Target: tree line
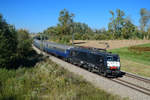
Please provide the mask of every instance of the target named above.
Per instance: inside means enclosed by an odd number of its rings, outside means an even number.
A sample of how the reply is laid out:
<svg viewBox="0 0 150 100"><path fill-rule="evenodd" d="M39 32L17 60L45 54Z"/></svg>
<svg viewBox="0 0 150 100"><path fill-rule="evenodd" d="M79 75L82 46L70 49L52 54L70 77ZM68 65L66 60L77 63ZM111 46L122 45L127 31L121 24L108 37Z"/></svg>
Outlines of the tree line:
<svg viewBox="0 0 150 100"><path fill-rule="evenodd" d="M109 12L111 15L110 22L108 23L108 27L107 31L105 28L98 29L94 29L90 28L87 24L78 22L74 22L73 18L75 17L75 14L69 12L68 10L64 9L60 11L58 19L59 23L55 26L52 26L45 30L41 33L39 34L42 34L50 38L50 40L55 41L61 42L65 42L65 43L70 41L71 38L72 40L72 35L74 35L74 38L77 40L94 40L115 39L150 39L150 11L144 8L142 8L139 13L140 15L140 20L139 18L140 26L137 26L132 23L131 18L127 16L123 10L117 9L115 10L117 11L109 11Z"/></svg>
<svg viewBox="0 0 150 100"><path fill-rule="evenodd" d="M26 62L30 55L33 53L31 45L31 39L29 35L29 32L27 30L23 29L16 30L15 27L7 23L1 14L0 15L0 68L18 68L16 67L26 65Z"/></svg>

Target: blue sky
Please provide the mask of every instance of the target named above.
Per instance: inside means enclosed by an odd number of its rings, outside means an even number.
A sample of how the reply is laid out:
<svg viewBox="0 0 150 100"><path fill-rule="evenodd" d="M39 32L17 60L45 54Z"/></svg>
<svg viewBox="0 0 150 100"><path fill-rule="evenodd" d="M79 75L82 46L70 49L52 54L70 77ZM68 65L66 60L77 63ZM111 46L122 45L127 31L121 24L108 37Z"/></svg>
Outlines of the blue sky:
<svg viewBox="0 0 150 100"><path fill-rule="evenodd" d="M91 27L95 29L96 28L100 29L101 28L107 28L107 26L110 20L111 15L109 14L109 10L113 10L114 11L118 8L124 11L126 15L130 17L132 21L135 25L139 25L139 20L140 16L139 13L141 8L146 8L150 11L150 0L0 0L0 12L4 17L9 24L13 24L17 29L22 28L27 29L31 32L41 32L51 26L56 26L58 22L59 11L65 8L71 12L75 14L75 16L74 21L79 22L83 22L87 24Z"/></svg>

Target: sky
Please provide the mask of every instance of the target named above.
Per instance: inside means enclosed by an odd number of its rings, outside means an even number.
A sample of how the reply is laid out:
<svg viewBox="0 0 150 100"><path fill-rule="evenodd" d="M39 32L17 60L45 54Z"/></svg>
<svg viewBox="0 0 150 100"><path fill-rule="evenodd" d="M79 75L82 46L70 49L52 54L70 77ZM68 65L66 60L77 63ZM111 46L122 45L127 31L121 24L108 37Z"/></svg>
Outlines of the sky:
<svg viewBox="0 0 150 100"><path fill-rule="evenodd" d="M140 13L140 9L143 8L150 10L150 0L0 0L0 12L8 23L13 25L18 29L22 28L25 29L29 30L31 32L36 32L34 33L45 31L48 27L52 26L56 26L58 23L59 12L65 8L70 12L75 14L74 21L76 22L80 22L88 24L88 25L94 29L107 28L110 21L111 15L109 12L111 10L116 11L116 9L120 9L124 11L126 15L126 16L130 17L130 18L135 25L139 26Z"/></svg>

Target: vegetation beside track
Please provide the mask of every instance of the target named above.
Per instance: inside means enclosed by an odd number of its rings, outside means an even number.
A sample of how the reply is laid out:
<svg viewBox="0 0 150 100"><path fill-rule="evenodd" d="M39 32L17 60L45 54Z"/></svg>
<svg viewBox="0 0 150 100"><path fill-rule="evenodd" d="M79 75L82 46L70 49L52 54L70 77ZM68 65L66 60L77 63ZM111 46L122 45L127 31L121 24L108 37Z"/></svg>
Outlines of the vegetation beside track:
<svg viewBox="0 0 150 100"><path fill-rule="evenodd" d="M59 66L50 60L46 60L39 63L35 66L31 68L20 68L16 70L0 69L0 82L1 86L0 97L1 100L32 100L42 99L55 100L121 100L120 96L115 96L97 88L96 88L89 83L82 79L82 78L71 73Z"/></svg>
<svg viewBox="0 0 150 100"><path fill-rule="evenodd" d="M150 59L150 43L146 44L138 45L135 46L127 47L116 49L110 50L111 52L119 54L121 58L122 70L137 74L144 76L150 77L150 61L149 63Z"/></svg>

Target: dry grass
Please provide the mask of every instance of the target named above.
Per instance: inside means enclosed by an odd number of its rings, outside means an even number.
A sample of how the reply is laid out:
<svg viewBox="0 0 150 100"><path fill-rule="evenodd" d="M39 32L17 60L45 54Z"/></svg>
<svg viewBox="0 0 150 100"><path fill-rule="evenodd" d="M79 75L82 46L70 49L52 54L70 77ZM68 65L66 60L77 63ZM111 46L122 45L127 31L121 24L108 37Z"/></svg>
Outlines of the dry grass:
<svg viewBox="0 0 150 100"><path fill-rule="evenodd" d="M98 40L100 41L92 40L75 40L76 45L81 46L85 46L99 48L105 48L106 47L105 43L108 43L109 45L109 49L114 49L118 48L127 47L135 45L143 44L150 43L150 40Z"/></svg>
<svg viewBox="0 0 150 100"><path fill-rule="evenodd" d="M122 70L136 74L143 76L150 77L150 66L136 62L126 59L121 59L121 66L122 64L121 68Z"/></svg>

